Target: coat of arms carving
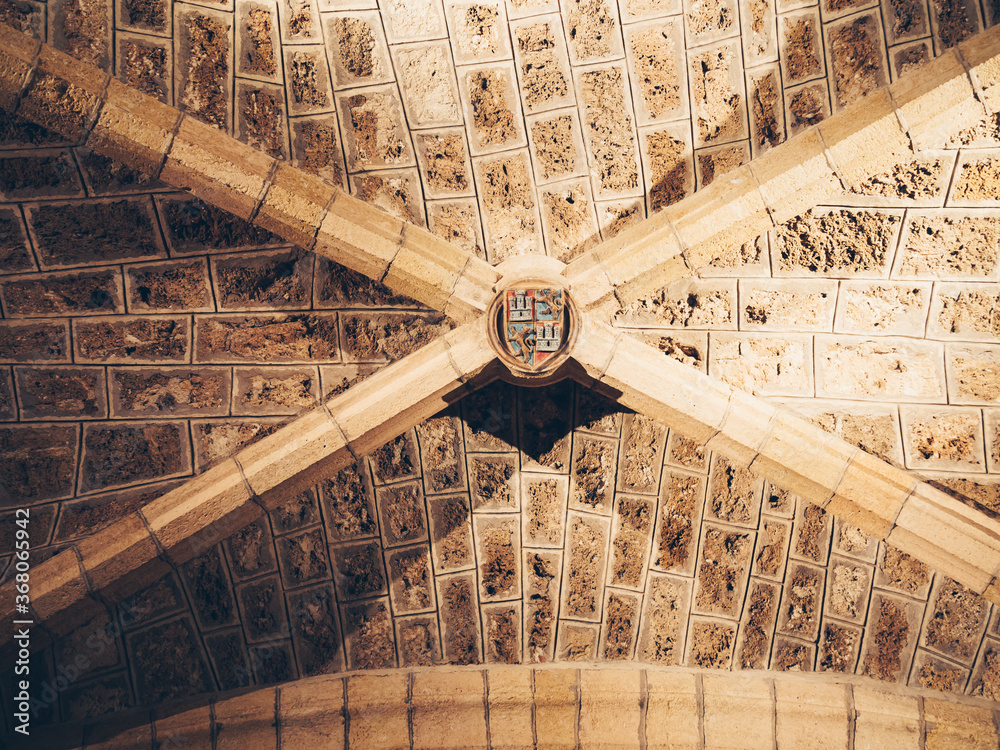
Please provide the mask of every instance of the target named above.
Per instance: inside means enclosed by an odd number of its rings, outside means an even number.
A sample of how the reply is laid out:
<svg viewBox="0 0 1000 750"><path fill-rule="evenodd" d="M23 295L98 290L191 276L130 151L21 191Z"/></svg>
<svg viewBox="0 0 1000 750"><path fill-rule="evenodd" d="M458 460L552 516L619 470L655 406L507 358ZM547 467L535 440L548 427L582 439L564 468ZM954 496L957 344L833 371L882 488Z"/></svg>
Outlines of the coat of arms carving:
<svg viewBox="0 0 1000 750"><path fill-rule="evenodd" d="M501 339L509 355L522 367L529 370L539 370L563 349L567 337L566 302L563 289L528 287L506 290L503 303L501 327Z"/></svg>

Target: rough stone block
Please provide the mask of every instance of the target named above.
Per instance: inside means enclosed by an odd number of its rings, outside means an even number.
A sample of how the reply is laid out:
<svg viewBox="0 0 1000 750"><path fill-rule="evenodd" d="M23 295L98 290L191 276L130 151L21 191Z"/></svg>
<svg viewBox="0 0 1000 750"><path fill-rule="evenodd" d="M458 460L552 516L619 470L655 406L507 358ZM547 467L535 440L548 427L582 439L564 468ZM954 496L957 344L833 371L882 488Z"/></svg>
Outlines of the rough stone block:
<svg viewBox="0 0 1000 750"><path fill-rule="evenodd" d="M638 124L643 125L686 117L689 109L686 62L684 56L683 26L678 18L667 18L631 25L625 28L625 52L633 80L632 98Z"/></svg>
<svg viewBox="0 0 1000 750"><path fill-rule="evenodd" d="M893 338L868 339L857 337L816 336L816 393L825 397L883 401L889 399L912 402L939 403L946 398L944 366L941 344Z"/></svg>
<svg viewBox="0 0 1000 750"><path fill-rule="evenodd" d="M191 472L190 441L184 422L161 422L157 423L94 423L84 425L83 452L81 467L81 491L85 492L184 475Z"/></svg>
<svg viewBox="0 0 1000 750"><path fill-rule="evenodd" d="M510 23L514 57L520 84L518 88L526 112L539 112L574 104L572 83L566 45L559 15L540 16ZM512 6L509 12L514 14L516 6Z"/></svg>
<svg viewBox="0 0 1000 750"><path fill-rule="evenodd" d="M251 3L241 4L237 9L237 31L235 35L236 63L236 76L276 83L280 83L282 79L279 49L279 28L277 8L275 0L255 0Z"/></svg>
<svg viewBox="0 0 1000 750"><path fill-rule="evenodd" d="M983 341L994 343L1000 338L1000 316L995 312L1000 301L1000 288L995 284L980 284L937 282L931 302L927 334L933 338L972 341Z"/></svg>
<svg viewBox="0 0 1000 750"><path fill-rule="evenodd" d="M923 337L927 318L927 309L930 304L931 292L929 282L866 282L844 281L841 285L837 314L834 324L834 330L839 333L894 335L917 337Z"/></svg>
<svg viewBox="0 0 1000 750"><path fill-rule="evenodd" d="M1000 279L1000 262L993 251L994 238L1000 225L1000 212L988 210L971 213L967 211L940 209L917 211L909 214L893 270L894 278L914 279L987 281ZM958 252L942 255L938 250L944 245L956 247Z"/></svg>
<svg viewBox="0 0 1000 750"><path fill-rule="evenodd" d="M30 72L33 68L40 47L39 42L24 35L20 30L12 27L11 31L4 31L2 35L2 42L3 48L0 52L0 79L3 83L4 94L0 96L0 105L5 111L13 108Z"/></svg>
<svg viewBox="0 0 1000 750"><path fill-rule="evenodd" d="M528 152L524 149L500 154L473 158L473 165L482 215L487 254L492 263L499 263L511 256L539 252L543 246L542 234Z"/></svg>
<svg viewBox="0 0 1000 750"><path fill-rule="evenodd" d="M228 10L200 8L185 4L176 4L173 9L173 27L176 31L175 89L174 100L176 106L209 126L229 133L232 128L233 81L231 77L233 49L233 17Z"/></svg>
<svg viewBox="0 0 1000 750"><path fill-rule="evenodd" d="M44 501L72 496L78 444L78 428L74 425L47 425L43 426L6 426L0 429L0 447L6 459L0 466L0 507L22 507Z"/></svg>
<svg viewBox="0 0 1000 750"><path fill-rule="evenodd" d="M49 203L27 205L25 211L30 233L43 268L51 268L98 265L121 260L144 260L165 256L151 202L145 198L98 199L66 204Z"/></svg>
<svg viewBox="0 0 1000 750"><path fill-rule="evenodd" d="M173 50L171 37L157 39L143 34L132 34L118 29L114 35L117 47L115 60L117 77L128 87L169 105L173 105ZM148 4L149 16L157 16L169 19L165 2ZM124 21L121 8L118 16L120 27ZM134 1L120 4L137 5Z"/></svg>
<svg viewBox="0 0 1000 750"><path fill-rule="evenodd" d="M382 19L386 27L386 34L391 44L398 44L403 42L442 38L447 36L446 22L441 3L430 0L418 0L406 8L408 12L395 14L385 14Z"/></svg>
<svg viewBox="0 0 1000 750"><path fill-rule="evenodd" d="M640 178L640 156L636 140L635 123L627 81L627 68L621 63L594 66L574 70L575 86L578 96L591 169L594 194L596 199L614 199L642 195L643 189Z"/></svg>
<svg viewBox="0 0 1000 750"><path fill-rule="evenodd" d="M748 392L766 395L811 395L813 391L812 344L811 337L793 334L780 336L767 336L759 334L732 334L721 333L713 335L710 345L710 365L716 377L734 387Z"/></svg>
<svg viewBox="0 0 1000 750"><path fill-rule="evenodd" d="M334 109L334 101L325 49L322 45L288 45L283 48L284 66L284 77L287 82L288 96L288 112L290 116L295 116L329 111Z"/></svg>
<svg viewBox="0 0 1000 750"><path fill-rule="evenodd" d="M69 347L69 321L38 322L34 321L1 321L0 326L0 360L7 363L48 363L69 362L71 358Z"/></svg>
<svg viewBox="0 0 1000 750"><path fill-rule="evenodd" d="M84 196L83 186L69 151L64 149L50 150L41 150L5 152L0 158L0 196L7 201L62 198L78 198Z"/></svg>
<svg viewBox="0 0 1000 750"><path fill-rule="evenodd" d="M979 473L986 471L981 410L966 407L904 406L901 410L902 433L904 437L903 446L907 466L916 469L924 468Z"/></svg>
<svg viewBox="0 0 1000 750"><path fill-rule="evenodd" d="M833 327L834 313L837 302L838 283L832 280L784 280L762 281L740 280L740 329L747 330L815 331L830 331Z"/></svg>
<svg viewBox="0 0 1000 750"><path fill-rule="evenodd" d="M653 548L651 556L651 567L665 571L674 571L693 576L696 560L697 540L705 499L705 478L671 470L664 472L660 493L660 508L653 540Z"/></svg>
<svg viewBox="0 0 1000 750"><path fill-rule="evenodd" d="M121 278L115 269L100 270L9 277L0 283L0 296L3 300L6 318L62 316L81 316L124 313L124 297Z"/></svg>
<svg viewBox="0 0 1000 750"><path fill-rule="evenodd" d="M112 368L110 372L111 412L114 417L130 418L180 416L226 416L229 412L231 378L229 370L220 368L186 369Z"/></svg>
<svg viewBox="0 0 1000 750"><path fill-rule="evenodd" d="M193 259L146 265L130 265L125 268L125 288L129 311L136 313L215 312L207 265L204 259Z"/></svg>

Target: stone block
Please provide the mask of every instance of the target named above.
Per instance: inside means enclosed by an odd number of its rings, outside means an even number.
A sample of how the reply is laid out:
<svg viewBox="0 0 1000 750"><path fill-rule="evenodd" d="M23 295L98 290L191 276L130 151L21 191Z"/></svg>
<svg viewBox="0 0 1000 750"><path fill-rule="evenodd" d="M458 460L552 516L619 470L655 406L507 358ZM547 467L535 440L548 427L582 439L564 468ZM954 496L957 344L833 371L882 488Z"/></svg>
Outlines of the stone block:
<svg viewBox="0 0 1000 750"><path fill-rule="evenodd" d="M41 419L47 420L76 419L82 417L107 418L108 410L103 368L84 367L76 368L36 368L18 367L15 371L22 420ZM8 406L16 408L12 400Z"/></svg>
<svg viewBox="0 0 1000 750"><path fill-rule="evenodd" d="M838 684L825 685L811 684L807 686L779 679L775 683L775 700L776 742L806 748L848 748L851 731L847 686Z"/></svg>
<svg viewBox="0 0 1000 750"><path fill-rule="evenodd" d="M128 88L136 90L167 105L173 105L173 46L170 37L159 39L142 34L131 34L120 29L116 31L116 75ZM166 2L145 6L150 12L143 15L151 21L166 19L166 23L170 23L170 14L165 12ZM119 25L123 25L123 8L118 10ZM138 5L134 2L120 2L121 5ZM105 107L109 106L106 95Z"/></svg>
<svg viewBox="0 0 1000 750"><path fill-rule="evenodd" d="M190 443L186 426L181 422L137 423L116 422L112 423L92 423L84 425L83 450L80 471L80 487L82 492L127 485L185 475L191 472Z"/></svg>
<svg viewBox="0 0 1000 750"><path fill-rule="evenodd" d="M0 293L7 318L66 316L74 315L82 317L92 315L124 313L124 297L121 278L114 268L98 270L7 277L0 285Z"/></svg>
<svg viewBox="0 0 1000 750"><path fill-rule="evenodd" d="M284 76L288 93L288 115L294 116L326 112L334 110L334 101L325 49L323 45L288 45L282 49L284 61Z"/></svg>
<svg viewBox="0 0 1000 750"><path fill-rule="evenodd" d="M994 209L972 212L956 209L927 209L909 213L893 269L893 277L904 279L925 279L939 281L994 281L1000 278L1000 263L992 251L994 239L1000 226L1000 212ZM942 256L938 250L945 244L958 248L955 253Z"/></svg>
<svg viewBox="0 0 1000 750"><path fill-rule="evenodd" d="M2 50L0 50L0 79L3 83L4 94L0 96L0 105L6 110L12 110L25 83L35 64L40 48L39 42L21 33L19 29L11 28L10 32L6 30L2 33Z"/></svg>
<svg viewBox="0 0 1000 750"><path fill-rule="evenodd" d="M776 632L782 634L808 641L815 641L819 635L826 569L799 563L790 563L787 571L781 606L778 615Z"/></svg>
<svg viewBox="0 0 1000 750"><path fill-rule="evenodd" d="M985 454L981 410L967 407L903 406L901 412L903 446L907 466L916 469L922 468L979 473L986 471Z"/></svg>
<svg viewBox="0 0 1000 750"><path fill-rule="evenodd" d="M863 452L859 451L853 456L837 486L835 493L825 507L828 511L848 523L875 537L884 538L892 527L896 517L918 480L909 474Z"/></svg>
<svg viewBox="0 0 1000 750"><path fill-rule="evenodd" d="M874 12L859 14L827 24L824 28L828 68L831 72L831 91L835 112L863 99L874 91L887 85L890 77L879 13L876 9Z"/></svg>
<svg viewBox="0 0 1000 750"><path fill-rule="evenodd" d="M454 128L443 128L414 134L416 158L424 185L426 199L447 198L457 196L471 196L474 191L472 169L464 130L459 127Z"/></svg>
<svg viewBox="0 0 1000 750"><path fill-rule="evenodd" d="M197 258L156 264L132 264L125 268L125 290L129 310L134 313L211 312L215 311L207 265L204 259Z"/></svg>
<svg viewBox="0 0 1000 750"><path fill-rule="evenodd" d="M460 65L489 62L511 58L509 35L505 30L507 25L507 15L504 2L493 2L481 4L448 2L445 8L450 34L453 41L455 61Z"/></svg>
<svg viewBox="0 0 1000 750"><path fill-rule="evenodd" d="M281 740L304 747L328 747L343 743L345 738L345 691L343 678L328 675L320 681L312 681L298 684L292 683L281 686L279 716Z"/></svg>
<svg viewBox="0 0 1000 750"><path fill-rule="evenodd" d="M110 373L111 412L113 417L128 418L183 416L226 416L229 412L231 378L229 368L173 369L130 368L111 368Z"/></svg>
<svg viewBox="0 0 1000 750"><path fill-rule="evenodd" d="M157 229L156 217L148 197L94 199L70 203L50 203L30 204L24 207L29 230L43 268L101 265L121 260L145 260L167 256Z"/></svg>
<svg viewBox="0 0 1000 750"><path fill-rule="evenodd" d="M213 723L210 706L202 706L170 715L160 716L158 711L154 724L157 745L166 746L176 743L190 744L193 750L213 750Z"/></svg>
<svg viewBox="0 0 1000 750"><path fill-rule="evenodd" d="M282 314L254 314L219 316L199 316L196 320L194 335L196 361L208 363L238 363L308 364L336 362L341 359L338 343L339 337L337 312L303 312Z"/></svg>
<svg viewBox="0 0 1000 750"><path fill-rule="evenodd" d="M703 528L700 560L697 574L692 611L707 615L718 615L735 619L739 616L746 587L754 545L754 533L706 524Z"/></svg>
<svg viewBox="0 0 1000 750"><path fill-rule="evenodd" d="M712 335L709 354L710 365L716 377L735 388L762 395L809 395L813 394L812 337L802 334L789 334L778 336L770 336L762 334L721 333Z"/></svg>
<svg viewBox="0 0 1000 750"><path fill-rule="evenodd" d="M639 134L640 151L644 173L645 189L648 199L648 213L652 214L667 206L672 205L694 192L695 177L689 129L677 123L641 128Z"/></svg>
<svg viewBox="0 0 1000 750"><path fill-rule="evenodd" d="M774 688L770 681L759 678L727 676L706 676L702 678L704 687L704 737L707 746L731 746L745 748L769 748L773 746L775 727ZM733 720L738 715L739 721Z"/></svg>
<svg viewBox="0 0 1000 750"><path fill-rule="evenodd" d="M744 330L818 331L832 331L838 294L838 282L831 280L776 280L770 281L740 280L740 328Z"/></svg>
<svg viewBox="0 0 1000 750"><path fill-rule="evenodd" d="M545 111L575 104L567 49L560 16L555 14L510 21L510 26L515 64L519 80L518 92L522 98L524 110L528 113ZM512 17L524 14L520 7L512 5L508 10ZM552 10L559 9L553 1Z"/></svg>
<svg viewBox="0 0 1000 750"><path fill-rule="evenodd" d="M887 91L876 91L820 124L820 133L840 177L847 187L854 188L872 176L889 170L897 163L909 157L912 153L910 139L897 117L895 106Z"/></svg>
<svg viewBox="0 0 1000 750"><path fill-rule="evenodd" d="M952 132L972 127L981 119L983 110L976 99L971 83L960 60L955 52L947 52L922 68L922 75L905 77L890 85L889 91L898 108L916 150L944 147Z"/></svg>
<svg viewBox="0 0 1000 750"><path fill-rule="evenodd" d="M793 218L838 193L842 188L838 177L829 164L823 142L818 133L810 130L793 139L782 149L755 159L749 168L760 185L760 190L776 224Z"/></svg>
<svg viewBox="0 0 1000 750"><path fill-rule="evenodd" d="M394 83L366 89L363 93L337 92L337 102L342 122L350 124L344 128L347 168L352 172L366 169L383 167L407 167L416 165L410 140L406 138L406 125L397 88Z"/></svg>
<svg viewBox="0 0 1000 750"><path fill-rule="evenodd" d="M85 195L79 173L74 164L69 151L64 149L47 150L9 151L0 155L0 195L6 201L65 198L79 198Z"/></svg>
<svg viewBox="0 0 1000 750"><path fill-rule="evenodd" d="M483 624L485 661L489 664L513 664L520 663L523 649L522 642L522 607L520 601L483 604L481 611Z"/></svg>
<svg viewBox="0 0 1000 750"><path fill-rule="evenodd" d="M638 634L638 624L641 607L641 596L607 589L604 605L604 615L597 648L593 658L611 661L620 661L631 660L634 656Z"/></svg>
<svg viewBox="0 0 1000 750"><path fill-rule="evenodd" d="M750 145L748 140L732 144L726 144L719 146L711 146L699 149L695 153L695 166L698 187L704 187L710 185L716 177L732 171L750 162Z"/></svg>
<svg viewBox="0 0 1000 750"><path fill-rule="evenodd" d="M632 98L638 126L688 117L689 99L687 80L687 67L684 55L683 26L679 18L667 18L648 21L629 26L624 29L625 41L625 53L633 81Z"/></svg>
<svg viewBox="0 0 1000 750"><path fill-rule="evenodd" d="M295 118L290 121L292 164L296 167L319 177L331 185L347 190L346 167L335 113L329 113Z"/></svg>
<svg viewBox="0 0 1000 750"><path fill-rule="evenodd" d="M216 702L213 707L216 750L240 750L249 743L264 750L274 750L277 746L276 718L275 714L276 698L275 692L267 688Z"/></svg>
<svg viewBox="0 0 1000 750"><path fill-rule="evenodd" d="M825 76L825 68L822 47L819 8L809 8L791 13L785 12L793 9L789 4L778 1L777 11L781 15L778 20L778 45L782 67L782 77L786 86L800 83ZM801 6L806 3L796 3Z"/></svg>
<svg viewBox="0 0 1000 750"><path fill-rule="evenodd" d="M854 686L853 693L855 712L855 742L857 746L886 747L890 746L915 750L921 745L921 712L919 699L880 691L868 687Z"/></svg>
<svg viewBox="0 0 1000 750"><path fill-rule="evenodd" d="M105 155L119 160L152 176L157 177L171 143L172 135L180 117L176 110L133 88L113 79L109 84L101 114L87 139L87 146Z"/></svg>
<svg viewBox="0 0 1000 750"><path fill-rule="evenodd" d="M945 282L937 282L930 303L930 312L927 332L930 337L948 340L980 341L995 343L1000 336L1000 318L993 312L1000 301L1000 288L995 284L980 284Z"/></svg>
<svg viewBox="0 0 1000 750"><path fill-rule="evenodd" d="M698 679L695 674L652 670L647 673L648 704L646 717L647 735L647 748L677 748L687 750L703 747L698 722L691 721L691 717L698 715L700 701Z"/></svg>
<svg viewBox="0 0 1000 750"><path fill-rule="evenodd" d="M221 464L144 506L139 512L146 521L151 531L173 563L181 564L211 548L234 530L241 528L261 515L260 507L253 502L247 484L234 460Z"/></svg>
<svg viewBox="0 0 1000 750"><path fill-rule="evenodd" d="M826 79L822 79L797 86L790 87L785 90L785 120L789 138L794 136L830 117L831 111L829 88Z"/></svg>
<svg viewBox="0 0 1000 750"><path fill-rule="evenodd" d="M576 619L600 623L602 606L601 595L606 569L610 531L610 519L569 512L562 589L562 605L559 612Z"/></svg>
<svg viewBox="0 0 1000 750"><path fill-rule="evenodd" d="M594 5L587 5L582 2L575 2L563 9L563 20L566 37L569 41L569 55L571 63L575 66L623 57L622 35L619 29L618 8L615 2L602 0Z"/></svg>
<svg viewBox="0 0 1000 750"><path fill-rule="evenodd" d="M237 31L235 35L236 63L236 76L275 83L280 83L282 79L282 68L280 63L279 28L277 6L274 0L254 0L237 8Z"/></svg>
<svg viewBox="0 0 1000 750"><path fill-rule="evenodd" d="M832 552L854 558L869 563L874 563L878 550L878 539L867 534L857 527L847 522L835 517L832 541Z"/></svg>
<svg viewBox="0 0 1000 750"><path fill-rule="evenodd" d="M522 150L472 158L481 210L487 255L492 264L499 263L511 256L539 252L543 246L540 220L537 206L528 150Z"/></svg>
<svg viewBox="0 0 1000 750"><path fill-rule="evenodd" d="M381 675L355 675L347 678L347 705L349 716L349 742L357 747L391 748L409 745L409 730L407 724L408 676L404 674Z"/></svg>
<svg viewBox="0 0 1000 750"><path fill-rule="evenodd" d="M585 624L572 621L560 620L555 654L557 659L568 662L592 662L598 659L598 647L600 635L600 624Z"/></svg>
<svg viewBox="0 0 1000 750"><path fill-rule="evenodd" d="M423 747L467 747L471 745L485 745L487 741L485 679L485 672L458 672L438 671L415 674L413 678L411 698L413 730L413 745Z"/></svg>
<svg viewBox="0 0 1000 750"><path fill-rule="evenodd" d="M534 745L533 730L532 706L530 702L533 686L533 673L527 669L502 669L494 667L487 672L487 697L491 746L499 747L527 747Z"/></svg>
<svg viewBox="0 0 1000 750"><path fill-rule="evenodd" d="M37 65L17 105L17 114L34 123L56 132L73 141L77 141L85 135L93 120L107 79L107 74L96 68L86 65L81 65L71 56L46 45L40 49ZM27 55L27 49L22 45L8 47L13 55ZM11 58L11 67L16 71L19 66ZM14 52L20 46L21 52Z"/></svg>
<svg viewBox="0 0 1000 750"><path fill-rule="evenodd" d="M993 717L994 713L990 708L983 706L967 706L927 697L923 704L923 719L927 726L925 746L928 750L950 750L954 748L968 748L968 750L987 750L999 740Z"/></svg>
<svg viewBox="0 0 1000 750"><path fill-rule="evenodd" d="M361 670L391 669L396 667L396 648L389 599L375 599L341 606L340 615L344 630L344 648L348 669Z"/></svg>
<svg viewBox="0 0 1000 750"><path fill-rule="evenodd" d="M210 126L187 117L181 123L173 142L161 175L163 180L244 219L249 219L259 203L260 196L273 167L274 160L251 147L234 140Z"/></svg>
<svg viewBox="0 0 1000 750"><path fill-rule="evenodd" d="M869 401L899 400L914 403L939 403L946 398L944 364L941 344L898 338L867 339L860 337L816 336L816 393L824 397L855 399Z"/></svg>
<svg viewBox="0 0 1000 750"><path fill-rule="evenodd" d="M79 541L78 549L82 559L81 563L94 587L110 600L117 600L145 587L169 573L169 564L160 558L157 545L139 514L129 514L103 532Z"/></svg>
<svg viewBox="0 0 1000 750"><path fill-rule="evenodd" d="M400 662L401 666L429 666L439 663L441 658L440 640L437 615L424 615L406 618L394 618L396 629L396 641L398 645Z"/></svg>
<svg viewBox="0 0 1000 750"><path fill-rule="evenodd" d="M508 600L518 598L521 586L518 561L521 555L520 550L521 543L519 523L517 518L507 514L488 515L473 513L473 530L477 548L479 591L480 602L490 602Z"/></svg>
<svg viewBox="0 0 1000 750"><path fill-rule="evenodd" d="M0 361L18 363L47 363L69 362L71 358L69 347L69 321L38 322L34 321L3 321L0 326Z"/></svg>
<svg viewBox="0 0 1000 750"><path fill-rule="evenodd" d="M581 744L612 745L627 747L639 747L644 739L642 735L642 722L645 699L642 673L637 670L617 671L605 669L583 669L580 673L580 706L579 735Z"/></svg>
<svg viewBox="0 0 1000 750"><path fill-rule="evenodd" d="M288 131L285 115L284 90L278 85L271 85L261 82L250 82L239 80L236 85L235 103L236 107L236 121L234 134L237 139L252 146L277 159L285 161L289 158Z"/></svg>
<svg viewBox="0 0 1000 750"><path fill-rule="evenodd" d="M447 36L447 29L442 4L433 0L419 0L407 8L409 12L396 14L384 14L383 20L389 42L394 45L404 42L443 38Z"/></svg>
<svg viewBox="0 0 1000 750"><path fill-rule="evenodd" d="M665 470L662 478L660 494L660 508L653 539L653 547L651 555L651 566L656 569L677 572L687 575L693 575L695 569L698 531L703 514L706 482L704 478L681 471Z"/></svg>
<svg viewBox="0 0 1000 750"><path fill-rule="evenodd" d="M873 282L843 281L841 286L834 328L837 333L922 337L924 333L931 296L930 282Z"/></svg>
<svg viewBox="0 0 1000 750"><path fill-rule="evenodd" d="M343 192L339 192L330 206L321 226L314 251L367 276L381 279L398 250L402 240L403 222Z"/></svg>
<svg viewBox="0 0 1000 750"><path fill-rule="evenodd" d="M534 670L534 706L536 743L550 747L570 747L575 745L580 699L580 689L577 670L563 669Z"/></svg>
<svg viewBox="0 0 1000 750"><path fill-rule="evenodd" d="M175 59L174 100L176 106L209 126L228 132L232 131L233 97L232 61L233 57L233 17L229 9L211 9L178 3L173 9L173 25L177 35Z"/></svg>
<svg viewBox="0 0 1000 750"><path fill-rule="evenodd" d="M626 65L621 62L574 69L574 77L589 158L595 199L605 200L640 196L644 192L640 176L641 167L631 97L628 88Z"/></svg>

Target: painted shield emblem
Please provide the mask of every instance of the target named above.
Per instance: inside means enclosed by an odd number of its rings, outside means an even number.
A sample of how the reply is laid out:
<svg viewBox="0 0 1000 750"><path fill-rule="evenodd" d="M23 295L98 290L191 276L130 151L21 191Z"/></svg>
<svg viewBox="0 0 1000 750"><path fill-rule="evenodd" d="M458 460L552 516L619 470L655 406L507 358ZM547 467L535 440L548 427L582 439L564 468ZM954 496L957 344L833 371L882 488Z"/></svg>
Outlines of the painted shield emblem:
<svg viewBox="0 0 1000 750"><path fill-rule="evenodd" d="M552 288L534 288L508 289L504 296L502 327L502 339L508 352L522 366L530 370L542 369L546 361L558 354L566 341L567 327L564 290Z"/></svg>

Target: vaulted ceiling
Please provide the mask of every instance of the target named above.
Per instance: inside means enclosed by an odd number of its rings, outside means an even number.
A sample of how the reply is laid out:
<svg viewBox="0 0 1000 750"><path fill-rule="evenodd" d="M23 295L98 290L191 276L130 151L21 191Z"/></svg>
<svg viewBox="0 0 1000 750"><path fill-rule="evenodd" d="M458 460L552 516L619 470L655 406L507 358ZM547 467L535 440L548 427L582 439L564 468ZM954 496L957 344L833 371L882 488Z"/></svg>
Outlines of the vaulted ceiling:
<svg viewBox="0 0 1000 750"><path fill-rule="evenodd" d="M0 364L2 553L13 548L14 508L30 507L40 672L51 682L81 653L89 664L41 708L39 722L89 719L128 707L336 671L445 664L620 660L701 668L831 671L996 700L1000 687L1000 624L994 607L1000 501L1000 217L997 77L992 8L956 4L856 3L445 3L121 3L17 3L6 8L0 95L3 115ZM573 355L572 379L534 389L500 382L478 316L523 254L545 254L589 318Z"/></svg>

